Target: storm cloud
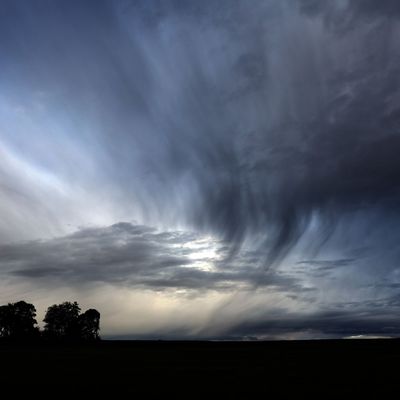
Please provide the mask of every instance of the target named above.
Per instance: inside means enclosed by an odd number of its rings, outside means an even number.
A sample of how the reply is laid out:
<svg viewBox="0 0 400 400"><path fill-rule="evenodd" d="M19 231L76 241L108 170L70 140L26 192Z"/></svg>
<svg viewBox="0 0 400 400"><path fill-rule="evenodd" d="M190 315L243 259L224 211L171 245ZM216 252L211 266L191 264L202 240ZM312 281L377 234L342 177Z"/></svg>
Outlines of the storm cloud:
<svg viewBox="0 0 400 400"><path fill-rule="evenodd" d="M400 277L399 263L400 141L400 7L395 0L341 0L326 2L312 0L196 1L90 1L0 1L0 263L2 277L57 288L60 281L76 289L93 282L140 290L174 290L232 292L270 291L298 301L301 306L285 305L283 313L312 322L300 309L307 303L315 318L336 311L336 298L340 296L350 302L369 302L377 298L394 298ZM203 240L203 255L189 246ZM395 310L387 305L388 319Z"/></svg>

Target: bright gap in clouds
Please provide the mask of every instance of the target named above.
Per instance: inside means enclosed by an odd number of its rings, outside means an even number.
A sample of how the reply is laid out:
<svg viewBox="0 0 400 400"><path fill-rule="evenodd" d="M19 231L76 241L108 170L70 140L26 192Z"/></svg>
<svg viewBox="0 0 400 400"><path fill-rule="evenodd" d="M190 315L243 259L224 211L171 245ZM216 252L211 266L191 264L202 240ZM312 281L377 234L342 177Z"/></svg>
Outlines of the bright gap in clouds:
<svg viewBox="0 0 400 400"><path fill-rule="evenodd" d="M211 272L216 271L215 263L222 260L222 256L217 252L220 247L220 243L221 242L210 236L205 236L205 237L186 243L182 245L183 248L188 250L188 258L194 261L189 265L187 267L199 269L199 270Z"/></svg>

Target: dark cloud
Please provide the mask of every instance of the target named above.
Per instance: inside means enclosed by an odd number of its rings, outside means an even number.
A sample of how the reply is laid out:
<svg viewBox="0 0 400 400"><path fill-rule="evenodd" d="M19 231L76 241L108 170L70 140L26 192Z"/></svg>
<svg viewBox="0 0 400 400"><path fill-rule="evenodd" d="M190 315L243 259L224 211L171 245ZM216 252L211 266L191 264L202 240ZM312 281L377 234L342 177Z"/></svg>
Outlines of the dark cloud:
<svg viewBox="0 0 400 400"><path fill-rule="evenodd" d="M367 1L360 0L357 0L349 2L349 6L353 11L354 13L362 16L366 14L372 18L381 17L379 16L391 18L394 17L396 18L400 16L400 7L399 3L394 0L383 0L378 2L371 0L365 0Z"/></svg>
<svg viewBox="0 0 400 400"><path fill-rule="evenodd" d="M185 266L191 262L181 248L174 249L169 247L171 241L180 244L185 244L189 239L185 233L175 233L159 235L154 229L144 226L133 225L128 223L119 223L107 228L94 228L84 229L68 236L45 241L40 241L1 246L3 272L8 272L14 275L32 278L61 278L75 283L99 281L114 282L127 282L132 277L143 274L145 276L164 272L171 268Z"/></svg>
<svg viewBox="0 0 400 400"><path fill-rule="evenodd" d="M76 178L82 186L89 180L106 185L111 201L121 201L125 210L132 198L144 221L174 223L179 220L197 230L210 231L225 239L234 251L253 234L265 236L262 245L267 256L266 265L282 259L307 230L314 215L318 215L322 243L335 228L338 217L348 212L374 206L397 209L400 168L397 150L400 146L398 114L399 51L397 44L397 21L380 21L396 9L394 1L374 2L324 3L311 1L291 2L256 2L249 8L239 1L231 2L98 2L95 7L88 2L40 2L36 4L5 2L2 8L1 40L2 64L13 98L27 105L24 92L44 92L46 109L62 118L67 131L101 170L79 175L69 155L57 157L26 141L10 138L9 142L57 174ZM357 18L345 39L322 14L344 15L350 8L355 15L367 14L379 24ZM44 134L38 139L51 148L56 147L55 137ZM322 25L309 27L309 14L322 19ZM177 216L176 204L182 204Z"/></svg>
<svg viewBox="0 0 400 400"><path fill-rule="evenodd" d="M397 18L400 14L400 8L399 3L395 0L383 0L378 2L373 0L358 0L329 2L323 2L316 0L298 0L298 3L302 12L312 16L326 15L324 17L337 15L341 14L342 17L347 15L348 18L354 19L368 17L372 19L376 19L381 17L388 18ZM340 23L339 18L336 19L336 23Z"/></svg>
<svg viewBox="0 0 400 400"><path fill-rule="evenodd" d="M311 316L303 315L289 315L277 318L266 319L265 321L248 322L240 324L231 328L230 332L227 332L227 336L240 337L251 336L261 338L276 338L285 334L291 334L309 332L309 337L333 337L340 338L359 335L372 335L394 337L400 335L400 321L393 315L375 315L371 313L359 312L343 312L332 311L328 312L318 313Z"/></svg>
<svg viewBox="0 0 400 400"><path fill-rule="evenodd" d="M367 301L337 301L330 304L328 308L313 312L294 313L287 309L278 309L274 311L270 311L264 316L251 314L236 324L231 325L225 332L227 336L240 337L252 336L260 338L270 338L285 337L285 334L292 335L307 333L309 338L316 337L333 337L340 338L361 335L370 335L396 337L400 335L400 322L398 318L400 303L398 293L385 298Z"/></svg>
<svg viewBox="0 0 400 400"><path fill-rule="evenodd" d="M204 242L201 236L185 232L161 232L146 226L127 223L118 223L106 228L87 228L67 236L49 240L29 242L0 246L2 257L0 263L1 273L32 280L51 281L53 285L81 285L101 282L126 286L147 288L156 290L177 289L202 290L206 289L225 290L239 287L250 289L255 285L262 287L268 286L278 288L288 292L302 290L302 285L293 278L275 273L267 273L254 264L254 254L243 254L233 262L223 256L218 260L207 255L207 250L222 247L220 242Z"/></svg>

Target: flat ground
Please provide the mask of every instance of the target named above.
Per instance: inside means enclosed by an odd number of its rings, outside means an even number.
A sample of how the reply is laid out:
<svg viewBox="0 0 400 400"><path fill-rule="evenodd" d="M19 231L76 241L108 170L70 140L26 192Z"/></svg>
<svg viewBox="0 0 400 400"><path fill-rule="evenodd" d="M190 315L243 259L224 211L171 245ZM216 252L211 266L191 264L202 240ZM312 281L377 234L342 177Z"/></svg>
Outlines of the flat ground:
<svg viewBox="0 0 400 400"><path fill-rule="evenodd" d="M97 344L85 345L78 344L62 345L58 344L22 345L0 343L0 393L12 391L16 394L22 391L41 396L54 394L55 398L67 394L91 393L97 397L101 394L115 394L117 399L122 394L173 394L192 398L199 394L209 397L217 394L225 398L229 394L240 394L242 398L253 398L252 394L259 392L270 395L270 399L285 398L289 394L315 396L322 399L335 395L357 394L367 392L379 398L390 392L400 396L400 340L343 340L339 341L245 342L103 341Z"/></svg>

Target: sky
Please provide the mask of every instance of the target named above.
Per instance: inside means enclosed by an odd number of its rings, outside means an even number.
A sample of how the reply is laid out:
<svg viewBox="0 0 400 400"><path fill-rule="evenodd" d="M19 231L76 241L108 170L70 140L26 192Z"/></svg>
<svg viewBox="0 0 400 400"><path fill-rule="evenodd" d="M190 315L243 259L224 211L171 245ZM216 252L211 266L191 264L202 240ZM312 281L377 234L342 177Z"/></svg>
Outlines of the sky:
<svg viewBox="0 0 400 400"><path fill-rule="evenodd" d="M186 339L302 339L400 335L400 3L396 0L204 0L0 0L0 304L22 300L34 303L41 321L48 306L65 301L78 301L82 308L97 308L101 313L101 335L105 338Z"/></svg>

